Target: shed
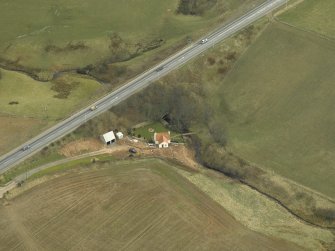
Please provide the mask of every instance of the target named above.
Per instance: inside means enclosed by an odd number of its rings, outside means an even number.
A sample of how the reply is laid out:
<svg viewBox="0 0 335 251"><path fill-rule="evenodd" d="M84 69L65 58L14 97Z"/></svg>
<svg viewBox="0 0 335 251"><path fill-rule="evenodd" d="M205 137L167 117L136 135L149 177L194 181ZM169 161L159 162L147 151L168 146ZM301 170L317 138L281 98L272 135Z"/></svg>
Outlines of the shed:
<svg viewBox="0 0 335 251"><path fill-rule="evenodd" d="M101 136L101 140L107 145L109 145L113 143L113 141L114 143L116 139L113 131L109 131L111 132L106 133Z"/></svg>
<svg viewBox="0 0 335 251"><path fill-rule="evenodd" d="M119 139L122 139L123 137L123 133L119 131L119 132L116 133L116 137Z"/></svg>

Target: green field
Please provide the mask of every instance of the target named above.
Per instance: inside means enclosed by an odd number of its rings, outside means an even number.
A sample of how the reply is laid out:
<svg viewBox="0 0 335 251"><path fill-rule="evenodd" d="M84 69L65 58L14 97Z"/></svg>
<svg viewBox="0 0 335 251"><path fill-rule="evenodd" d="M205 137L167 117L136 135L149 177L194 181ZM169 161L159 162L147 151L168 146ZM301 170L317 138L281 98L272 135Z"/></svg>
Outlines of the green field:
<svg viewBox="0 0 335 251"><path fill-rule="evenodd" d="M331 0L306 0L296 6L279 17L279 20L289 23L300 28L313 31L329 37L335 38L335 1Z"/></svg>
<svg viewBox="0 0 335 251"><path fill-rule="evenodd" d="M35 135L40 132L41 128L45 128L48 124L47 122L39 119L29 118L21 118L9 116L0 115L0 155L5 153L11 149L17 147L18 143L27 140L31 138Z"/></svg>
<svg viewBox="0 0 335 251"><path fill-rule="evenodd" d="M40 82L35 80L24 74L0 69L1 78L0 79L0 129L0 155L8 151L34 136L44 129L67 116L69 114L79 109L84 105L88 105L88 101L97 96L102 89L102 85L91 79L69 74L65 74L52 82ZM60 94L65 90L67 97L60 98L54 97ZM61 86L60 90L52 90L56 86ZM72 87L67 90L65 87Z"/></svg>
<svg viewBox="0 0 335 251"><path fill-rule="evenodd" d="M67 1L63 0L55 2L51 0L15 0L0 3L0 28L2 32L0 40L1 58L13 61L17 64L32 69L45 69L53 71L71 68L81 67L108 59L115 53L110 48L111 36L118 34L126 44L127 49L136 47L137 43L148 44L155 40L162 38L165 42L164 47L170 46L178 40L186 39L187 36L199 36L222 19L232 15L245 8L249 8L252 4L260 2L260 0L238 1L226 1L220 0L215 8L201 16L183 15L177 15L176 10L180 0L141 0L133 1L101 0L97 1L89 0L84 2L77 0ZM24 25L21 20L28 20Z"/></svg>
<svg viewBox="0 0 335 251"><path fill-rule="evenodd" d="M5 250L17 249L44 250L76 249L85 250L204 250L232 250L233 248L241 250L301 250L296 246L285 241L259 234L244 227L232 217L216 202L176 172L171 166L164 162L155 160L139 160L100 164L96 164L94 169L85 167L69 170L58 177L54 177L48 181L34 184L34 180L27 183L17 191L28 189L9 199L9 206L0 205L0 212L2 216L0 220L0 237L1 247Z"/></svg>
<svg viewBox="0 0 335 251"><path fill-rule="evenodd" d="M248 50L223 82L219 96L223 102L221 109L227 109L225 115L229 142L229 146L235 153L259 166L270 169L279 174L289 178L334 198L335 190L334 182L335 176L335 134L334 127L335 91L334 87L335 43L317 36L278 24L272 24Z"/></svg>
<svg viewBox="0 0 335 251"><path fill-rule="evenodd" d="M1 9L0 14L2 22L1 28L3 36L1 38L1 48L8 48L2 56L7 58L14 59L20 56L20 63L29 67L48 69L52 67L59 68L68 68L76 66L83 66L101 60L108 51L109 35L116 32L128 39L129 38L139 40L146 39L151 35L161 32L165 27L165 19L169 19L169 9L174 10L178 1L163 1L143 0L130 3L126 1L112 1L102 0L98 3L92 0L84 2L75 0L69 1L59 1L55 4L54 1L27 1L18 0L1 4ZM45 48L48 44L62 47L66 46L69 42L78 42L83 41L89 48L71 52L55 53L46 53ZM30 21L25 25L22 25L21 19Z"/></svg>
<svg viewBox="0 0 335 251"><path fill-rule="evenodd" d="M2 76L0 80L0 105L1 107L0 114L7 114L18 117L27 117L39 119L45 119L51 121L59 120L84 104L91 98L92 98L101 86L98 82L88 78L81 78L77 76L69 74L64 75L53 82L42 82L36 81L26 75L10 71L0 70ZM57 91L52 90L52 86L59 83L74 84L67 98L58 98L53 96L58 95ZM9 104L14 101L19 103L17 104Z"/></svg>

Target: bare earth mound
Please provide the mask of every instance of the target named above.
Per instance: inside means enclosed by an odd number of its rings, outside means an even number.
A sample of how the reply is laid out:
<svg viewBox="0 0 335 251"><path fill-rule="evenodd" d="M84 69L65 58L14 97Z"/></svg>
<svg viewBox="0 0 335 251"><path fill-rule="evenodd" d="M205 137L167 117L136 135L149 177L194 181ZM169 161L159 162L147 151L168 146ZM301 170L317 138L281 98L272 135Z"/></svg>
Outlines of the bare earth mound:
<svg viewBox="0 0 335 251"><path fill-rule="evenodd" d="M82 168L38 185L9 201L9 205L0 207L0 238L1 248L8 250L14 249L19 250L119 250L181 250L298 250L298 247L284 241L267 237L252 231L244 227L236 221L218 204L177 173L173 169L163 162L155 160L147 160L132 162L120 162L113 164L103 164L105 168L86 169Z"/></svg>

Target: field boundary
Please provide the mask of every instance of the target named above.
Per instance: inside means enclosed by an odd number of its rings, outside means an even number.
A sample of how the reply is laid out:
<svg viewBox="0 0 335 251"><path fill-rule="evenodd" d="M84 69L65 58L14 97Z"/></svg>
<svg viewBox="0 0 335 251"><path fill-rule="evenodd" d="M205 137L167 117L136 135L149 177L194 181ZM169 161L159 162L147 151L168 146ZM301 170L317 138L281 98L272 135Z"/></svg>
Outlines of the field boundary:
<svg viewBox="0 0 335 251"><path fill-rule="evenodd" d="M300 216L292 210L282 202L278 199L277 199L273 196L272 195L262 191L261 190L245 181L241 180L237 180L242 184L243 184L247 186L253 190L265 196L269 199L275 202L284 208L288 212L294 216L300 221L308 225L322 229L324 229L335 230L335 227L322 226L312 222Z"/></svg>
<svg viewBox="0 0 335 251"><path fill-rule="evenodd" d="M40 166L23 173L17 176L11 181L4 185L5 186L0 186L0 198L2 198L5 193L15 187L21 182L27 179L33 175L39 172L52 167L70 162L71 161L77 160L88 157L91 157L108 153L108 149L103 149L98 151L87 153L80 155L66 158L51 162Z"/></svg>
<svg viewBox="0 0 335 251"><path fill-rule="evenodd" d="M322 39L329 40L327 41L335 42L335 38L330 37L325 35L312 30L306 29L303 28L289 23L281 20L277 17L275 17L274 20L279 23L290 27L297 30L314 35Z"/></svg>
<svg viewBox="0 0 335 251"><path fill-rule="evenodd" d="M315 190L300 183L286 177L274 172L275 171L266 168L258 164L248 161L247 161L250 166L253 166L260 169L269 175L272 176L278 177L289 184L291 184L297 186L297 187L307 191L323 199L327 200L331 203L334 203L335 205L335 199L324 194ZM257 190L256 187L255 189Z"/></svg>
<svg viewBox="0 0 335 251"><path fill-rule="evenodd" d="M335 227L323 226L312 222L307 219L304 218L289 208L289 206L286 206L285 203L273 196L269 193L262 191L262 189L258 188L247 181L249 180L243 180L239 178L234 178L228 175L229 174L214 168L209 165L204 165L206 168L211 170L216 171L242 184L247 186L251 189L265 196L269 199L277 203L294 216L300 221L311 226L318 227L316 228L324 229L335 230ZM333 201L328 198L321 198L327 200L331 203L335 203ZM284 180L290 184L290 180L286 180L284 177ZM282 176L278 175L275 176L282 178ZM256 168L260 168L262 170L264 169L257 166ZM295 185L300 186L300 184L293 184ZM301 186L302 190L303 189L305 187ZM252 166L256 167L253 165L252 165ZM313 192L313 191L314 190L310 191Z"/></svg>
<svg viewBox="0 0 335 251"><path fill-rule="evenodd" d="M305 1L306 0L297 0L293 3L287 4L276 12L274 15L275 17L280 15L292 8L293 8ZM289 1L291 0L286 0Z"/></svg>
<svg viewBox="0 0 335 251"><path fill-rule="evenodd" d="M13 179L13 180L2 187L0 187L0 199L9 191L18 186L22 181L26 180L30 177L39 172L45 170L49 168L68 163L72 161L79 160L84 158L98 156L110 153L109 149L104 149L96 151L87 153L76 156L63 159L48 163L30 170L27 172L19 175ZM334 227L321 226L307 220L295 213L287 206L282 202L280 200L250 184L246 181L239 179L232 179L242 184L247 186L251 189L259 193L267 198L272 201L276 203L301 222L308 225L322 229L334 230ZM159 156L143 157L137 160L154 159L172 164L174 166L176 165L182 167L187 168L191 171L195 171L187 165L176 160ZM221 174L227 176L223 173L210 167L203 166L207 169L213 170ZM137 146L137 148L143 149L142 148ZM299 186L301 184L295 184Z"/></svg>

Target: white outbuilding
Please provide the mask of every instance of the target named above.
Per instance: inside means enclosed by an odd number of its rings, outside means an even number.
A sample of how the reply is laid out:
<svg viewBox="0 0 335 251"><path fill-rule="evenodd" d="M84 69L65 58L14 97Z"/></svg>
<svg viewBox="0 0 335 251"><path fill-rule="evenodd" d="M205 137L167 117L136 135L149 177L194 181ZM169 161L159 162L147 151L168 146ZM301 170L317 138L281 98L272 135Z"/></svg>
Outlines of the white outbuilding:
<svg viewBox="0 0 335 251"><path fill-rule="evenodd" d="M107 145L109 145L115 142L116 139L113 131L109 131L111 132L106 133L101 136L101 140Z"/></svg>
<svg viewBox="0 0 335 251"><path fill-rule="evenodd" d="M119 139L122 139L124 137L123 133L119 131L119 132L116 133L116 137Z"/></svg>

